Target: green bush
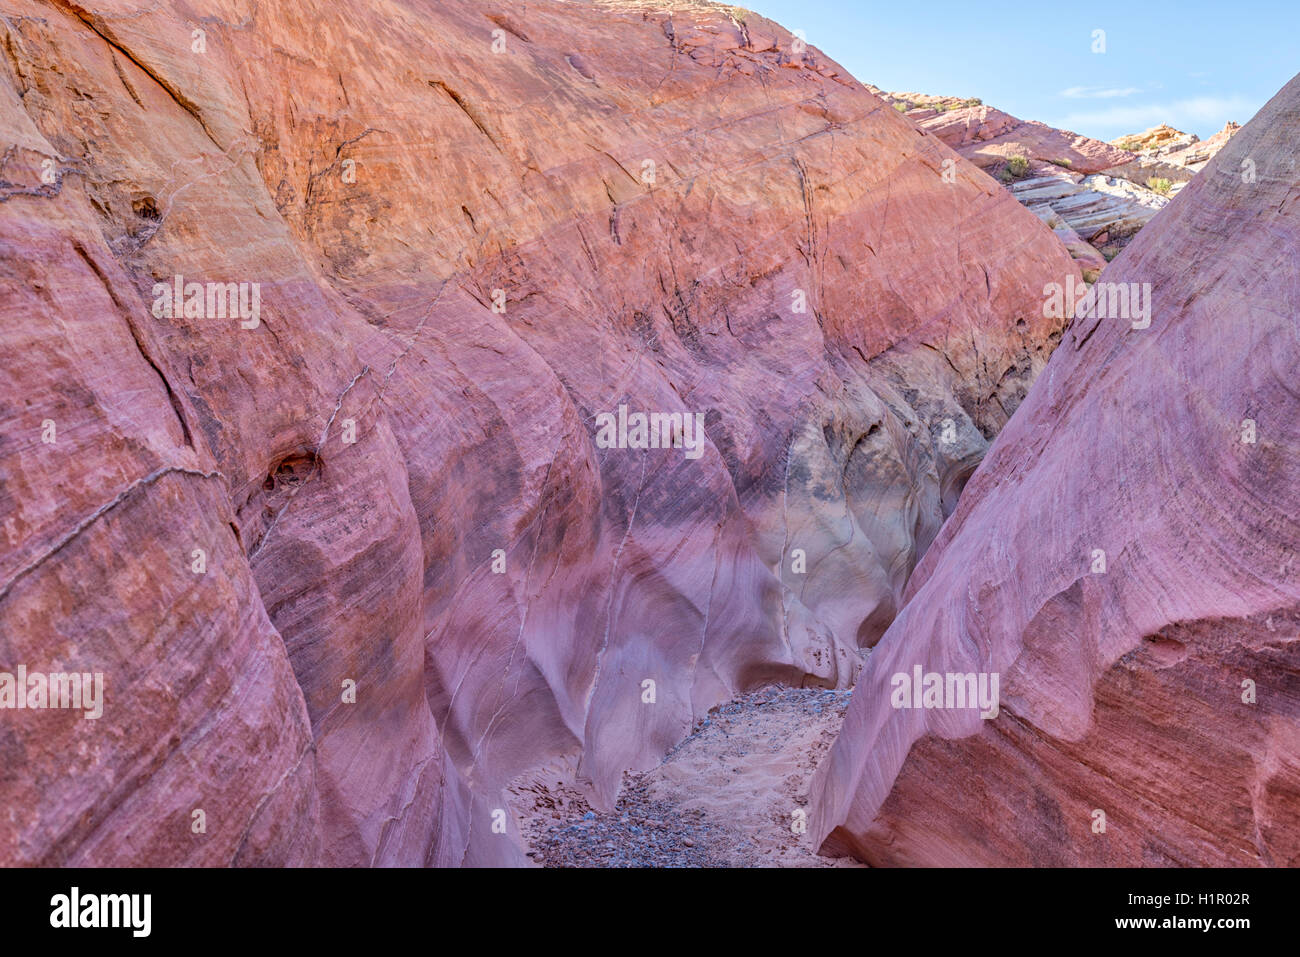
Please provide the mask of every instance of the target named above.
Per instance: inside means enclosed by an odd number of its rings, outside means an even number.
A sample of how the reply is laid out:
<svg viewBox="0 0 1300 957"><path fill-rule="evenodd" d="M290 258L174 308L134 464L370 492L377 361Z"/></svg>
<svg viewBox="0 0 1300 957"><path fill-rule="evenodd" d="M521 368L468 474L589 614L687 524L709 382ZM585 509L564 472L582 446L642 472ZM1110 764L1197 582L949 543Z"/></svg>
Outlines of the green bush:
<svg viewBox="0 0 1300 957"><path fill-rule="evenodd" d="M1019 155L1014 155L1008 161L1007 170L1010 174L1012 178L1018 179L1023 177L1028 172L1029 166L1029 162L1027 158Z"/></svg>
<svg viewBox="0 0 1300 957"><path fill-rule="evenodd" d="M941 113L957 109L982 105L982 101L978 98L970 98L953 103L945 102L938 102L930 104L930 107Z"/></svg>
<svg viewBox="0 0 1300 957"><path fill-rule="evenodd" d="M1164 195L1168 195L1172 187L1171 181L1168 178L1154 177L1147 180L1147 186L1154 191Z"/></svg>
<svg viewBox="0 0 1300 957"><path fill-rule="evenodd" d="M1068 159L1049 159L1048 162L1059 167L1068 169L1072 168L1072 161Z"/></svg>

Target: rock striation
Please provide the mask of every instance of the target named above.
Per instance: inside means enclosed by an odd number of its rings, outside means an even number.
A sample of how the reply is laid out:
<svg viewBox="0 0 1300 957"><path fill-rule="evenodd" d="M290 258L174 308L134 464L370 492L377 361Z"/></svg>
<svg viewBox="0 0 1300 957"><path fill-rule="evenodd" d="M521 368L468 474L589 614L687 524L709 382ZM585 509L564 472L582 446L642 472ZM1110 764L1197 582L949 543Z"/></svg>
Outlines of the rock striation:
<svg viewBox="0 0 1300 957"><path fill-rule="evenodd" d="M624 769L651 765L714 704L768 681L846 688L901 606L908 576L1057 341L1065 321L1042 315L1040 289L1078 271L1051 232L978 170L777 25L730 8L692 2L503 3L471 0L385 4L205 4L12 0L0 60L0 308L10 368L0 412L0 666L104 675L103 715L90 721L72 710L5 711L0 726L0 864L466 865L523 862L505 788L553 769L608 809Z"/></svg>
<svg viewBox="0 0 1300 957"><path fill-rule="evenodd" d="M843 729L812 785L813 831L826 853L851 854L874 865L1300 865L1300 591L1295 572L1296 496L1300 486L1300 430L1293 377L1299 354L1300 283L1291 262L1300 230L1300 180L1292 160L1300 137L1300 76L1289 83L1110 265L1101 284L1146 286L1153 306L1149 327L1113 317L1075 319L1045 370L968 485L956 512L910 579L907 604L875 649L854 693ZM894 707L894 675L1000 674L1000 711L987 721L969 708Z"/></svg>

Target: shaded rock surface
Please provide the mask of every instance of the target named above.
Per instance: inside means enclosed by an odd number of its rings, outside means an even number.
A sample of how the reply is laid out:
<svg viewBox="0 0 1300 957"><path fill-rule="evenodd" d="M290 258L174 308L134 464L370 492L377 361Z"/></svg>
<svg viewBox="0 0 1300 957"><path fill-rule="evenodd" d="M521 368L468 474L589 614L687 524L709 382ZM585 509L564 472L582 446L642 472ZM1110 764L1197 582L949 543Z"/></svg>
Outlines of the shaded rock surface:
<svg viewBox="0 0 1300 957"><path fill-rule="evenodd" d="M1293 373L1299 359L1300 274L1292 267L1300 225L1300 186L1293 160L1300 134L1300 77L1285 87L1107 269L1105 282L1151 283L1153 312L1149 329L1116 319L1078 319L970 482L956 512L911 578L907 605L875 649L854 693L843 730L812 783L814 829L825 850L877 864L1100 865L1300 865L1300 594L1293 546L1300 531L1294 505L1300 486L1300 430ZM1001 674L1001 714L986 722L969 709L894 708L893 675L922 672ZM1259 178L1244 183L1239 166L1249 157Z"/></svg>
<svg viewBox="0 0 1300 957"><path fill-rule="evenodd" d="M0 736L0 862L104 864L471 864L519 862L517 822L498 828L506 784L560 761L595 807L611 808L625 768L649 768L715 704L770 681L846 688L900 605L909 574L1059 337L1061 321L1042 317L1041 288L1077 271L1051 232L986 177L775 24L712 4L416 2L372 5L211 3L199 19L185 4L14 0L2 22L0 215L5 349L13 356L0 426L4 536L0 559L0 665L104 673L107 701L97 722L63 711L7 713ZM604 448L598 417L619 411L699 416L698 448ZM256 319L225 312L225 284L259 289ZM159 306L179 275L185 303Z"/></svg>

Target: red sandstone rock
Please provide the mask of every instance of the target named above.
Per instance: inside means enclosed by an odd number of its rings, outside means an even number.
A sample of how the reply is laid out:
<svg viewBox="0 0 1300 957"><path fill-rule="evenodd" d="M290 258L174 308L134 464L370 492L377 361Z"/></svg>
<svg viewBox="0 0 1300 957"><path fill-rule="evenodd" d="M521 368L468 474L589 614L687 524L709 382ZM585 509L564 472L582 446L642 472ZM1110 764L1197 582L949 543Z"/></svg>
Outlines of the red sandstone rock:
<svg viewBox="0 0 1300 957"><path fill-rule="evenodd" d="M17 0L6 20L0 102L4 333L13 362L0 431L5 523L0 562L0 665L104 672L105 713L95 722L64 712L3 713L0 862L115 864L469 864L518 862L514 823L495 833L504 787L547 766L564 766L606 806L625 768L651 764L714 703L770 679L845 687L901 602L906 581L984 450L1042 366L1061 325L1037 307L1042 283L1076 271L1051 231L980 173L773 23L707 5L444 2L375 8L320 3L183 5ZM596 419L619 408L702 415L703 453L598 448ZM261 284L258 324L153 307L178 274L187 282Z"/></svg>
<svg viewBox="0 0 1300 957"><path fill-rule="evenodd" d="M1300 284L1292 263L1300 222L1294 154L1300 135L1299 77L1268 104L1110 266L1102 283L1150 283L1153 306L1148 329L1116 318L1076 319L1044 372L967 487L959 507L910 580L908 604L873 652L854 694L843 732L813 781L812 831L826 853L851 853L872 864L1183 865L1300 865L1300 592L1295 577L1296 496L1300 486L1300 431L1293 374L1300 356L1295 330ZM927 672L1001 674L1001 714L985 722L970 711L891 707L892 676L916 666ZM1258 176L1241 173L1249 158Z"/></svg>
<svg viewBox="0 0 1300 957"><path fill-rule="evenodd" d="M1133 154L1100 141L1049 126L1036 121L1022 121L992 107L982 105L953 109L921 119L918 124L982 168L998 166L1013 156L1022 156L1031 161L1067 163L1072 171L1085 174L1093 173L1128 162L1133 159Z"/></svg>

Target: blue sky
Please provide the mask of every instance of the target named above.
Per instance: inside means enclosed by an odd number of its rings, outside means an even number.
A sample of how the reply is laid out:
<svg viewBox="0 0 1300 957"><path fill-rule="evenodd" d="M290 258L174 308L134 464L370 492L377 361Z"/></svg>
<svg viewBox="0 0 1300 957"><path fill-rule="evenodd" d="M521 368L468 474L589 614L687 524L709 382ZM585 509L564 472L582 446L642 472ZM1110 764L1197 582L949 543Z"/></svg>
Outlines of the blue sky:
<svg viewBox="0 0 1300 957"><path fill-rule="evenodd" d="M749 0L741 5L806 35L806 40L846 67L858 79L888 90L975 97L1014 115L1108 140L1165 122L1206 139L1230 120L1243 124L1300 69L1300 0L1186 0L1164 4L1058 3L990 5L939 0L935 2L906 3L871 0ZM1105 53L1093 53L1093 30L1105 30Z"/></svg>

